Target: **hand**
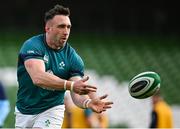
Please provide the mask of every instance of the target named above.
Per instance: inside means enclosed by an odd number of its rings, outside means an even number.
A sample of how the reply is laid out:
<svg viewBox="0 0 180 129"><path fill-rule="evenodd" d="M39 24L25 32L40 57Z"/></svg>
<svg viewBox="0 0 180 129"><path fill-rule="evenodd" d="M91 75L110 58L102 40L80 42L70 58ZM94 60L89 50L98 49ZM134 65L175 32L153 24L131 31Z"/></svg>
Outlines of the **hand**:
<svg viewBox="0 0 180 129"><path fill-rule="evenodd" d="M105 102L101 100L103 100L103 99L107 98L108 95L106 95L108 94L104 95L95 99L92 99L90 103L88 104L88 108L91 108L94 112L99 113L103 112L110 108L112 107L110 106L114 103L110 101Z"/></svg>
<svg viewBox="0 0 180 129"><path fill-rule="evenodd" d="M89 78L87 75L86 77L85 77L82 79L74 82L73 91L74 92L80 95L84 95L89 93L92 92L96 92L97 88L95 86L89 85L85 83Z"/></svg>

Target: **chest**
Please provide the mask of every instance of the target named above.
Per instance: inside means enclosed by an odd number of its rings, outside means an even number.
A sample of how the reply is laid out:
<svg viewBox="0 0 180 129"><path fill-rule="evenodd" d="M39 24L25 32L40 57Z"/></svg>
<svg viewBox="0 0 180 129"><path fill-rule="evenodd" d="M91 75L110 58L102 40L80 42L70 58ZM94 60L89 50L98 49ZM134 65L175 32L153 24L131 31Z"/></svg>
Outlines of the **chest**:
<svg viewBox="0 0 180 129"><path fill-rule="evenodd" d="M45 65L46 71L52 73L57 76L61 78L68 79L69 75L70 66L70 62L67 55L65 53L61 52L52 52L46 51L48 52L45 52L44 56L44 60L43 58Z"/></svg>

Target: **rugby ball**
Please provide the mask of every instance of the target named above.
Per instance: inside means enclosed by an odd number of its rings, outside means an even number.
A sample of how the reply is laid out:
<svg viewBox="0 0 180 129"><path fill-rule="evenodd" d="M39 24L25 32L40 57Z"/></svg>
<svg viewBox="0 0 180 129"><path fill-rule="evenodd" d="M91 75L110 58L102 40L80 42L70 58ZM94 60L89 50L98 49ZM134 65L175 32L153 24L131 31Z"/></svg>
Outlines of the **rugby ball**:
<svg viewBox="0 0 180 129"><path fill-rule="evenodd" d="M143 72L137 75L130 80L128 87L129 92L131 96L137 99L144 99L149 97L156 93L160 88L160 85L161 81L160 77L156 72L148 71L147 72Z"/></svg>

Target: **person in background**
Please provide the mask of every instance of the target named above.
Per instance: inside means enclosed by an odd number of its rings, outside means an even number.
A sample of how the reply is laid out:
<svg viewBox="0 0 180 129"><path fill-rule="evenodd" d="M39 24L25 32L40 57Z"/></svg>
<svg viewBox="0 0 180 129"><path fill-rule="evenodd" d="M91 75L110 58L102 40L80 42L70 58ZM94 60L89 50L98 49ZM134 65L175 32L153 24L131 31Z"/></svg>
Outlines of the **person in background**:
<svg viewBox="0 0 180 129"><path fill-rule="evenodd" d="M152 101L153 109L151 115L151 122L149 127L152 128L173 128L173 117L171 107L167 104L160 94L160 91L159 91L154 95L152 97Z"/></svg>
<svg viewBox="0 0 180 129"><path fill-rule="evenodd" d="M4 86L0 81L0 127L1 129L4 125L4 123L10 111L10 104L8 99L7 98Z"/></svg>
<svg viewBox="0 0 180 129"><path fill-rule="evenodd" d="M108 128L109 126L109 122L108 115L104 112L100 114L95 113L97 116L99 123L99 128Z"/></svg>

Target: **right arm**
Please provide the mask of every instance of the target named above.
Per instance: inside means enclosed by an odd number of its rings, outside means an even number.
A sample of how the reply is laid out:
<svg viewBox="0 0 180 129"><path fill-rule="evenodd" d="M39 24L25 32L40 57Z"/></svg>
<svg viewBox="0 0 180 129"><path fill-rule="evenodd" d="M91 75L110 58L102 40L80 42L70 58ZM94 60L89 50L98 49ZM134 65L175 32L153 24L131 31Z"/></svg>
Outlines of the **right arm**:
<svg viewBox="0 0 180 129"><path fill-rule="evenodd" d="M30 76L32 80L35 85L47 88L50 88L58 90L63 90L64 88L64 84L65 80L58 77L50 73L46 72L45 73L45 68L44 61L39 59L29 59L25 61L25 67ZM70 86L72 82L71 81L67 81L66 85L66 89L69 90L70 90Z"/></svg>
<svg viewBox="0 0 180 129"><path fill-rule="evenodd" d="M68 81L60 78L52 74L45 71L45 65L43 60L39 59L30 58L32 59L27 59L24 63L25 67L31 78L34 84L38 86L51 89L60 90L72 90L72 88L74 92L78 94L86 94L90 92L96 92L96 87L83 83L89 79L83 79L78 81L72 82L74 81ZM67 89L64 89L64 85L66 85L66 88ZM66 84L64 83L66 82ZM73 89L72 87L73 85Z"/></svg>

